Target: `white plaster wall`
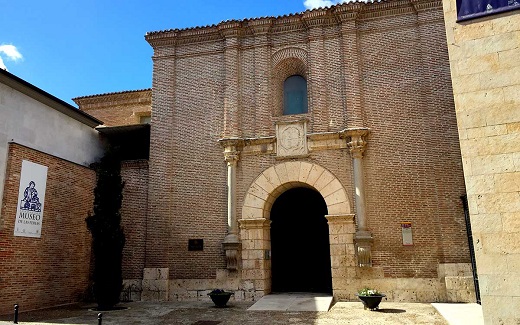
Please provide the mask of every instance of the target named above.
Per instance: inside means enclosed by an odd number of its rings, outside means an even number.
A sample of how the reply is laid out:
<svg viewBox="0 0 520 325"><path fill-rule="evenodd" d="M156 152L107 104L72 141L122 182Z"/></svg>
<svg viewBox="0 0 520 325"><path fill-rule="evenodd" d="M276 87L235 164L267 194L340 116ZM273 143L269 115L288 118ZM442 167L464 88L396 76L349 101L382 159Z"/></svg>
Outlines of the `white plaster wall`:
<svg viewBox="0 0 520 325"><path fill-rule="evenodd" d="M97 132L92 128L4 84L0 83L0 202L2 201L6 168L8 142L12 141L60 158L83 165L88 165L96 160L102 155L103 151ZM0 204L0 213L2 208Z"/></svg>

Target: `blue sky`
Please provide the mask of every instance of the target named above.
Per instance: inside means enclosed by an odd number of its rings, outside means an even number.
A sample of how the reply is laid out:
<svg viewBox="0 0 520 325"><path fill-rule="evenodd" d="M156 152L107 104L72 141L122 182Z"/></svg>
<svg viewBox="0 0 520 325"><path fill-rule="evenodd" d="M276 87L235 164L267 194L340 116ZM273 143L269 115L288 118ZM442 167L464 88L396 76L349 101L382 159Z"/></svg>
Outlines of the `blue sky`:
<svg viewBox="0 0 520 325"><path fill-rule="evenodd" d="M38 1L34 0L0 1L0 67L5 67L10 72L61 99L74 105L70 98L81 96L126 90L141 89L151 87L152 66L152 49L144 39L145 32L175 28L211 25L227 19L239 19L264 16L274 16L304 11L309 8L332 5L341 0L280 0L190 1L172 0L168 1L114 0L89 0L85 1L63 0Z"/></svg>

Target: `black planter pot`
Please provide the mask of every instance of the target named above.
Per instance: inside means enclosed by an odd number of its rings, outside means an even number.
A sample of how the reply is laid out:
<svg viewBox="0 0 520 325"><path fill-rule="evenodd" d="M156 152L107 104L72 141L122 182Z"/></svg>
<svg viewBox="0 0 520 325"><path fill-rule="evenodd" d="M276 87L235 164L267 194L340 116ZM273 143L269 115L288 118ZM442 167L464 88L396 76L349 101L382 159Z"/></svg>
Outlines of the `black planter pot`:
<svg viewBox="0 0 520 325"><path fill-rule="evenodd" d="M386 296L384 294L372 296L364 296L357 294L356 295L363 303L365 311L366 309L373 310L377 310L382 299L382 298Z"/></svg>
<svg viewBox="0 0 520 325"><path fill-rule="evenodd" d="M210 293L208 294L215 305L217 307L221 308L226 306L230 298L233 293L229 292L225 292L221 293L213 293L215 294Z"/></svg>

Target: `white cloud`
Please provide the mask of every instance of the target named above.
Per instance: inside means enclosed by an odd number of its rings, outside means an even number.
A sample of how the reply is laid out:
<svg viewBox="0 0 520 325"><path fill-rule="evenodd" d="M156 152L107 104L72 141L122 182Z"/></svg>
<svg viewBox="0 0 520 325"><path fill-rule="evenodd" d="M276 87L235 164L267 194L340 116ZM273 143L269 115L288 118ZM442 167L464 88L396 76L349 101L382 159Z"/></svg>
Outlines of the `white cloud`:
<svg viewBox="0 0 520 325"><path fill-rule="evenodd" d="M305 0L304 2L304 6L308 9L312 9L320 7L325 7L333 5L336 2L334 2L327 0Z"/></svg>
<svg viewBox="0 0 520 325"><path fill-rule="evenodd" d="M0 68L6 70L7 70L7 68L4 63L2 56L6 57L8 59L6 60L17 61L23 59L22 55L14 45L5 44L1 44L3 45L0 45Z"/></svg>
<svg viewBox="0 0 520 325"><path fill-rule="evenodd" d="M305 0L304 2L304 6L308 9L313 9L321 7L326 7L340 3L348 2L350 0Z"/></svg>

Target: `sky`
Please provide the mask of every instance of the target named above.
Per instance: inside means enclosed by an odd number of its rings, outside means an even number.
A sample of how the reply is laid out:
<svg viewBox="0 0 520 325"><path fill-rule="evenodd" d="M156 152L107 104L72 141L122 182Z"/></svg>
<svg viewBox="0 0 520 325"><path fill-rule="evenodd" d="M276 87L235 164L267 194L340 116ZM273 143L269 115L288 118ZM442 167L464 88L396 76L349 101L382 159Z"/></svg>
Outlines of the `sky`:
<svg viewBox="0 0 520 325"><path fill-rule="evenodd" d="M144 38L146 33L152 31L211 25L230 19L241 19L268 16L276 16L304 11L308 9L333 5L346 0L227 0L216 1L170 0L88 0L84 1L66 0L10 0L0 1L0 67L53 95L75 106L71 98L89 95L129 90L151 88L153 50Z"/></svg>

